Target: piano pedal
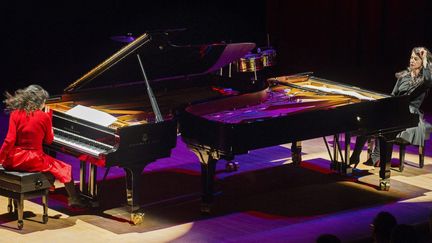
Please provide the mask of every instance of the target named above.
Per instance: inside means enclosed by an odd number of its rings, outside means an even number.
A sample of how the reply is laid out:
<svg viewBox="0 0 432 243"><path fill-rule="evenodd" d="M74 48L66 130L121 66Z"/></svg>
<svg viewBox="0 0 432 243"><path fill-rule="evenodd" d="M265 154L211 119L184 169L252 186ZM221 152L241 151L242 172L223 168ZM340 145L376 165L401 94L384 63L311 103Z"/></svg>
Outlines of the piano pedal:
<svg viewBox="0 0 432 243"><path fill-rule="evenodd" d="M226 171L229 172L233 172L238 170L239 168L239 163L237 162L231 161L227 161L225 167Z"/></svg>

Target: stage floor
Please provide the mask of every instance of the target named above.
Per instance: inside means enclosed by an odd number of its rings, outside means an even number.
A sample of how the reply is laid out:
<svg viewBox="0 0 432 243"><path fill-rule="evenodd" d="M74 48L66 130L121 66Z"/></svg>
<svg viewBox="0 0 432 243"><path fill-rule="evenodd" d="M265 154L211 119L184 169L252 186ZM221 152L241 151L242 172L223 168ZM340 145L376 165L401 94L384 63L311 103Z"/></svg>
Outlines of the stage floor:
<svg viewBox="0 0 432 243"><path fill-rule="evenodd" d="M431 141L427 142L424 169L418 168L417 147L408 147L406 158L407 164L403 173L391 170L391 191L379 191L377 187L379 179L378 169L360 164L351 176L343 176L329 171L329 157L322 138L303 141L303 161L300 166L294 166L291 159L290 144L260 149L235 158L241 167L235 172L225 172L225 161L218 162L216 188L220 192L216 198L212 215L203 216L200 212L200 165L195 155L187 149L180 139L170 158L161 159L152 163L144 170L141 187L146 215L143 224L135 226L130 224L128 210L125 205L124 172L118 168L111 169L107 180L100 187L101 208L73 211L66 206L66 194L60 183L49 197L49 222L42 225L42 208L40 200L25 201L24 230L16 230L17 220L6 212L7 199L0 196L0 242L187 242L314 242L319 235L326 233L334 234L344 242L368 242L371 234L370 224L374 216L381 211L391 212L400 223L415 225L424 232L432 211L432 152ZM74 177L78 180L78 160L66 155L59 155L59 158L74 165ZM7 129L7 119L3 114L0 118L1 142ZM395 146L393 156L395 163L398 156L398 147ZM105 169L100 169L98 173L101 179ZM366 160L366 152L362 152L362 161Z"/></svg>

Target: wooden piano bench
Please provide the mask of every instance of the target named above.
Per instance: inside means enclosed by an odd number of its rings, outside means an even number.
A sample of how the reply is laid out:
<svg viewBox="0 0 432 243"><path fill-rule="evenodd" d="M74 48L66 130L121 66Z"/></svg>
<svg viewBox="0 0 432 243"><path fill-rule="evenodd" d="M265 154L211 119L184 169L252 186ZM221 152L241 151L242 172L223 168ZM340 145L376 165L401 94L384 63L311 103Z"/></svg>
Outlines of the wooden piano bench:
<svg viewBox="0 0 432 243"><path fill-rule="evenodd" d="M399 170L401 173L404 169L405 159L405 154L406 146L411 145L411 144L402 140L396 139L394 142L395 145L399 145L399 162L400 160ZM424 146L424 145L417 146L418 148L419 166L419 168L423 168L424 166L424 153L425 151Z"/></svg>
<svg viewBox="0 0 432 243"><path fill-rule="evenodd" d="M52 175L48 173L36 172L29 172L7 171L0 164L0 195L8 198L8 204L7 208L9 213L17 213L18 219L18 229L23 229L23 214L24 200L38 197L42 197L43 209L43 223L46 224L48 220L48 206L47 202L48 190L51 185L50 181L55 181Z"/></svg>
<svg viewBox="0 0 432 243"><path fill-rule="evenodd" d="M399 147L399 171L403 173L405 162L405 156L406 146L412 145L410 143L401 139L396 138L392 141L394 145L398 145ZM425 147L424 146L417 146L418 148L419 164L419 168L423 168L424 166ZM368 142L368 159L371 155L372 149L373 144L372 139L377 139L373 137L369 137Z"/></svg>

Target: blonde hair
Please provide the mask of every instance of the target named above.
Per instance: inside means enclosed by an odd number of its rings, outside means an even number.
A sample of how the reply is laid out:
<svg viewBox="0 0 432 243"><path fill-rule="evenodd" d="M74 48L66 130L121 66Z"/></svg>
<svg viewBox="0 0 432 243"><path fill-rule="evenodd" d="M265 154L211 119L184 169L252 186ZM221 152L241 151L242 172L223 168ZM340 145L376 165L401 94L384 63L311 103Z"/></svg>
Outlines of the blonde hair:
<svg viewBox="0 0 432 243"><path fill-rule="evenodd" d="M28 113L39 110L49 96L48 92L38 85L33 84L23 89L19 89L15 91L14 95L12 95L8 92L4 93L6 98L3 102L6 106L6 111L19 110L24 110Z"/></svg>

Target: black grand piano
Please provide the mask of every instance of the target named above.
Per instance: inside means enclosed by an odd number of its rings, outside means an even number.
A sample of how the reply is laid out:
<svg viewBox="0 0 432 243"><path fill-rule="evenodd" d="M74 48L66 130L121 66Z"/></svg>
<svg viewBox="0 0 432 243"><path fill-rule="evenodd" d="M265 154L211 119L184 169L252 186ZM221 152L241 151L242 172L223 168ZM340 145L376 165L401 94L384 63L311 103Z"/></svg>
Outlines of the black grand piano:
<svg viewBox="0 0 432 243"><path fill-rule="evenodd" d="M390 164L392 139L396 133L408 127L416 126L418 122L418 117L409 113L409 97L403 96L395 97L307 75L294 75L268 79L270 86L266 89L239 95L191 105L185 108L180 117L180 129L182 138L191 150L197 154L201 163L203 202L202 212L208 212L213 199L214 178L216 162L221 159L232 161L236 155L246 153L250 150L287 143L292 143L292 155L294 163L301 163L301 141L309 139L338 134L345 134L345 160L338 164L336 156L343 153L335 152L332 159L332 168L336 168L341 172L346 172L351 168L348 161L350 136L360 134L366 135L375 134L379 137L381 151L387 151L381 153L380 184L380 189L389 190Z"/></svg>
<svg viewBox="0 0 432 243"><path fill-rule="evenodd" d="M254 43L215 44L179 46L172 43L170 30L144 34L125 46L67 87L64 94L52 97L46 104L53 110L54 143L45 148L54 152L61 152L74 155L81 161L80 170L80 192L94 205L98 205L97 168L119 166L126 170L127 200L132 210L131 219L134 224L142 222L143 214L139 207L140 192L139 188L141 173L146 165L160 158L170 156L171 149L176 146L177 130L177 122L175 118L175 108L199 100L205 100L247 92L253 87L249 85L238 86L236 90L226 89L227 86L236 86L237 84L227 79L210 74L229 63L243 56L255 47ZM106 125L103 117L107 116L112 122ZM131 77L132 82L125 82L125 76ZM107 168L104 179L108 172Z"/></svg>

